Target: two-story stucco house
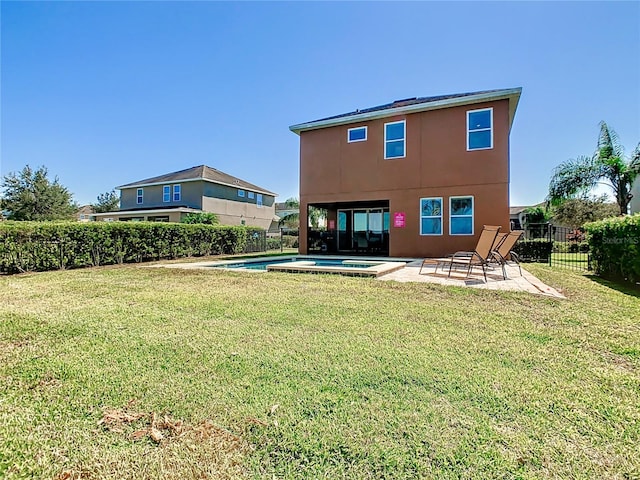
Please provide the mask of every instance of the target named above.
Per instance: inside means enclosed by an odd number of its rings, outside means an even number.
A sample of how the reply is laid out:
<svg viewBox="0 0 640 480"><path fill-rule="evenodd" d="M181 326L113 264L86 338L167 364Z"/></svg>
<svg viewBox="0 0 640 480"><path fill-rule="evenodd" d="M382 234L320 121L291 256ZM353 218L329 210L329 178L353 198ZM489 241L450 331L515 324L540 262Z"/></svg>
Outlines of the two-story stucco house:
<svg viewBox="0 0 640 480"><path fill-rule="evenodd" d="M413 257L440 256L457 251L473 249L483 225L500 225L503 231L509 231L509 135L522 88L507 89L399 100L392 103L291 126L290 130L300 135L300 225L307 225L308 206L326 209L328 232L322 235L305 228L300 230L300 251L305 254L318 245L317 238L323 243L321 251L330 253L369 252L383 255Z"/></svg>
<svg viewBox="0 0 640 480"><path fill-rule="evenodd" d="M180 222L181 218L190 213L204 212L215 213L222 225L240 225L255 226L267 229L275 217L275 198L277 194L205 165L201 165L187 169L138 181L117 187L120 192L120 211L94 214L97 221L153 221Z"/></svg>

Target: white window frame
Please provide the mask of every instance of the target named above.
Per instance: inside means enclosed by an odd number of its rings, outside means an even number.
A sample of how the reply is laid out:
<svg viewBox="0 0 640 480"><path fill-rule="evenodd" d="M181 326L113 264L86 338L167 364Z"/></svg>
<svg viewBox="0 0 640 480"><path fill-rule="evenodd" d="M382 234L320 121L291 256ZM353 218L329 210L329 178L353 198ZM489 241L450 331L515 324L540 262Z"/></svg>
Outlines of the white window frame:
<svg viewBox="0 0 640 480"><path fill-rule="evenodd" d="M466 133L467 138L466 141L467 147L467 151L473 151L493 149L494 144L493 131L493 107L480 109L470 110L467 111L466 120L467 124ZM470 114L480 112L485 111L490 111L490 128L481 128L470 130ZM483 131L490 131L490 146L488 147L470 148L470 133L481 132Z"/></svg>
<svg viewBox="0 0 640 480"><path fill-rule="evenodd" d="M180 202L181 200L181 185L179 184L175 184L177 185L173 185L173 188L172 201L176 202Z"/></svg>
<svg viewBox="0 0 640 480"><path fill-rule="evenodd" d="M237 195L239 197L244 198L245 196L245 190L239 189L238 188Z"/></svg>
<svg viewBox="0 0 640 480"><path fill-rule="evenodd" d="M443 197L424 197L419 199L419 218L420 224L419 228L421 236L442 236L444 228L443 221ZM426 216L422 214L422 200L439 200L441 207L441 212L439 216ZM440 218L441 222L441 229L440 233L422 233L422 218Z"/></svg>
<svg viewBox="0 0 640 480"><path fill-rule="evenodd" d="M449 197L449 236L470 236L474 235L475 204L475 200L473 195L462 195L458 196L453 196ZM471 198L471 207L472 211L471 215L452 215L452 199ZM464 218L471 217L471 233L452 233L452 221L451 221L453 217L458 218Z"/></svg>
<svg viewBox="0 0 640 480"><path fill-rule="evenodd" d="M136 202L138 205L143 204L144 200L144 189L142 188L138 188L136 191Z"/></svg>
<svg viewBox="0 0 640 480"><path fill-rule="evenodd" d="M263 195L261 194L257 194L256 197L256 202L257 208L261 208L263 205Z"/></svg>
<svg viewBox="0 0 640 480"><path fill-rule="evenodd" d="M406 120L400 120L402 121L389 122L384 124L384 141L383 145L384 151L384 159L396 159L405 158L407 151L406 138L407 134L406 129ZM399 123L403 124L404 134L402 140L398 139L391 140L387 140L387 126L390 125L401 124ZM403 155L399 156L387 157L387 151L386 147L388 142L398 142L403 141Z"/></svg>
<svg viewBox="0 0 640 480"><path fill-rule="evenodd" d="M254 199L255 197L255 192L249 191L247 193L248 199Z"/></svg>
<svg viewBox="0 0 640 480"><path fill-rule="evenodd" d="M362 142L367 141L368 135L368 127L366 126L358 126L360 127L355 127L347 129L347 142L350 143ZM357 130L361 130L363 129L364 131L364 138L362 139L351 140L350 137L350 133L353 131Z"/></svg>
<svg viewBox="0 0 640 480"><path fill-rule="evenodd" d="M166 203L171 202L171 186L169 185L164 185L163 188L163 202Z"/></svg>

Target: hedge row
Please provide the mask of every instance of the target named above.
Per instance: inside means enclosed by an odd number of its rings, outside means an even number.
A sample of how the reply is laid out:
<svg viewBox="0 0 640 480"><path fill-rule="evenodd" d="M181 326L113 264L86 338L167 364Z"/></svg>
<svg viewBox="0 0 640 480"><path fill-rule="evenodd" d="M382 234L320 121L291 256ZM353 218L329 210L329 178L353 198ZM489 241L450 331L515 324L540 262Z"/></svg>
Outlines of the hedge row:
<svg viewBox="0 0 640 480"><path fill-rule="evenodd" d="M553 242L545 239L534 239L532 240L521 240L514 246L514 251L519 257L522 262L548 262L553 248Z"/></svg>
<svg viewBox="0 0 640 480"><path fill-rule="evenodd" d="M52 270L177 258L182 257L239 253L243 251L248 240L259 235L264 230L252 227L146 222L94 222L90 223L14 222L1 222L0 227L0 273L11 273Z"/></svg>
<svg viewBox="0 0 640 480"><path fill-rule="evenodd" d="M590 246L592 262L596 274L606 277L626 280L634 283L640 281L640 213L630 216L618 217L586 224L584 228L588 234L587 238Z"/></svg>

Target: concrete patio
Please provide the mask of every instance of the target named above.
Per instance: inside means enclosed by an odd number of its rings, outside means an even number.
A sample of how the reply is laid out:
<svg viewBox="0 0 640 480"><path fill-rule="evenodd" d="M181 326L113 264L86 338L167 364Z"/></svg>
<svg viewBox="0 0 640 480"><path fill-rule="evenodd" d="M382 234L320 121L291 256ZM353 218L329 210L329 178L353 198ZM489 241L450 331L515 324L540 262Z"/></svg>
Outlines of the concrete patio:
<svg viewBox="0 0 640 480"><path fill-rule="evenodd" d="M442 285L479 288L481 289L518 291L558 298L566 298L561 293L542 282L523 268L521 276L517 265L506 265L507 280L503 278L501 268L487 269L487 281L485 282L481 267L477 267L472 270L471 274L468 278L466 268L454 269L448 277L448 267L443 270L440 266L436 272L436 264L425 265L420 275L422 260L417 260L407 264L404 268L377 278L384 281L415 282L434 283Z"/></svg>

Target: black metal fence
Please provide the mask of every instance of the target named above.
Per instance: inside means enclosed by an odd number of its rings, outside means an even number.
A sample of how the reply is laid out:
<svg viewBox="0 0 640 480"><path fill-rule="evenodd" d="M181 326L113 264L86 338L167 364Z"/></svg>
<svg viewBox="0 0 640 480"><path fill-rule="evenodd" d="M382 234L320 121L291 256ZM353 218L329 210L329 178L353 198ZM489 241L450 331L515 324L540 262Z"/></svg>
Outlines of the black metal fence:
<svg viewBox="0 0 640 480"><path fill-rule="evenodd" d="M525 224L524 233L524 240L531 242L532 246L538 243L547 248L542 248L534 249L538 252L545 251L546 261L543 257L536 260L540 261L545 261L550 265L584 271L591 270L591 260L588 243L586 240L584 230L559 226L555 226L549 223Z"/></svg>
<svg viewBox="0 0 640 480"><path fill-rule="evenodd" d="M254 232L249 232L246 244L244 249L244 253L266 252L267 248L267 231L256 231Z"/></svg>

